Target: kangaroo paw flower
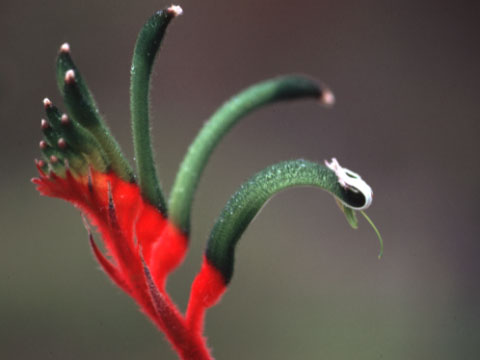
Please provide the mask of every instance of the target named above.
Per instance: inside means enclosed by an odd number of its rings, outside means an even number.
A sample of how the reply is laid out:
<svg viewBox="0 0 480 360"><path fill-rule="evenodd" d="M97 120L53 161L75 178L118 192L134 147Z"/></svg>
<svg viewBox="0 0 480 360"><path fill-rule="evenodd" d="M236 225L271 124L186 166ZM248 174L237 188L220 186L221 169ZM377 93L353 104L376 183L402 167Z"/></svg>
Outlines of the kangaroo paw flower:
<svg viewBox="0 0 480 360"><path fill-rule="evenodd" d="M357 227L355 211L366 209L372 202L372 191L359 175L340 166L335 159L323 165L304 160L286 161L266 168L244 183L228 202L215 224L208 240L202 266L193 283L186 313L182 313L166 291L167 278L182 262L188 249L188 239L190 232L190 214L197 185L210 156L223 137L246 115L269 104L295 99L313 99L326 106L334 105L334 95L328 88L307 77L296 75L287 75L260 82L239 93L223 104L204 125L188 150L177 174L171 194L167 201L159 179L151 145L149 103L150 81L154 62L167 28L172 19L183 13L181 7L173 5L156 13L145 23L138 36L133 55L131 71L130 106L137 176L126 159L119 145L101 116L93 96L71 55L71 47L67 42L60 46L56 64L56 78L67 112L62 112L47 97L43 102L45 113L40 125L44 138L38 143L43 158L35 161L39 176L32 180L40 194L68 201L81 211L93 254L103 270L117 286L134 299L143 312L165 336L182 359L208 360L213 359L202 332L206 311L220 300L232 278L236 245L246 228L267 201L278 192L294 186L314 186L330 192L335 198L352 226ZM104 252L97 245L91 227L101 236Z"/></svg>

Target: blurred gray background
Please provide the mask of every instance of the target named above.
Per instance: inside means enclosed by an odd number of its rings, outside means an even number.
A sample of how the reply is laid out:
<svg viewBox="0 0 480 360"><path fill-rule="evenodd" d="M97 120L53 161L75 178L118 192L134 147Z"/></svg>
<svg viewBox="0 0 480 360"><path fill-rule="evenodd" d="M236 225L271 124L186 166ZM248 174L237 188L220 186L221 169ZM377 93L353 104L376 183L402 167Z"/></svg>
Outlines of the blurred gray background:
<svg viewBox="0 0 480 360"><path fill-rule="evenodd" d="M329 194L313 189L293 189L274 198L245 233L238 249L235 276L222 302L208 313L206 333L216 359L479 359L480 353L478 182L479 92L479 2L470 1L352 1L306 0L301 2L264 0L220 1L183 0L184 15L172 23L156 66L152 94L153 128L156 156L164 186L169 190L182 155L205 119L226 99L249 84L283 73L306 73L329 84L337 96L337 105L329 111L309 101L272 106L249 116L226 137L211 159L198 191L193 214L192 246L185 263L172 277L168 289L184 310L190 285L199 265L209 230L228 198L243 181L258 170L277 161L302 157L320 162L335 155L343 165L361 174L375 190L374 204L368 211L385 237L385 258L377 261L378 243L372 230L364 220L357 231L350 229ZM159 1L2 1L0 7L0 117L2 121L0 196L0 359L176 359L165 340L127 297L111 284L93 259L78 210L57 199L41 198L29 181L36 173L32 160L39 155L41 101L46 95L61 106L54 78L54 59L60 43L69 41L75 59L94 92L101 109L127 154L132 158L128 100L130 58L138 29L153 12L171 3Z"/></svg>

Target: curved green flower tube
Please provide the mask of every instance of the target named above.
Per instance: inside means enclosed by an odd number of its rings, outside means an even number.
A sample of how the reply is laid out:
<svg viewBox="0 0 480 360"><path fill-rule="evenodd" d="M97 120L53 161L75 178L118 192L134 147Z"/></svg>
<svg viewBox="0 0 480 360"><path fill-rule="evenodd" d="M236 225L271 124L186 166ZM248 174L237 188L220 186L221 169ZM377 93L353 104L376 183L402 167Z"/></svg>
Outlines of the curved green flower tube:
<svg viewBox="0 0 480 360"><path fill-rule="evenodd" d="M233 97L222 105L205 124L189 148L177 174L169 201L169 212L172 222L188 234L190 227L190 214L195 191L207 162L211 154L224 135L243 118L251 112L266 105L276 102L298 99L318 99L321 104L328 106L333 105L334 99L333 93L329 89L322 86L312 79L297 75L287 75L261 82L246 89Z"/></svg>
<svg viewBox="0 0 480 360"><path fill-rule="evenodd" d="M329 192L344 205L353 210L365 208L371 195L368 191L369 187L365 184L368 188L365 193L352 188L342 186L336 173L328 167L312 162L304 160L295 160L282 162L268 167L255 175L243 184L228 202L214 225L207 244L206 257L212 265L222 273L226 284L230 281L233 274L234 255L236 244L247 227L268 200L277 193L288 188L298 186L314 186Z"/></svg>
<svg viewBox="0 0 480 360"><path fill-rule="evenodd" d="M138 36L133 55L131 70L130 101L132 128L135 157L137 166L139 185L143 195L164 214L167 212L166 205L155 166L150 134L149 105L150 82L152 70L154 62L167 28L171 20L176 16L181 14L174 6L170 8L156 12L143 26Z"/></svg>

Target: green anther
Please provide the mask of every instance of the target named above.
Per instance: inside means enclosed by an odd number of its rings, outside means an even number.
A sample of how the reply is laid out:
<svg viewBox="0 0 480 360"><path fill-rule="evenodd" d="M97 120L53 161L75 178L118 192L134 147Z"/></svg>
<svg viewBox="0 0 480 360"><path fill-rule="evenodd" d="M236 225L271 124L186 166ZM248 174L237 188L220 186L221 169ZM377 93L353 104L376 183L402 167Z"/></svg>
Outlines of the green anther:
<svg viewBox="0 0 480 360"><path fill-rule="evenodd" d="M170 22L177 14L169 8L155 13L144 25L140 31L136 43L132 60L131 72L130 103L134 149L138 175L138 181L143 196L151 203L156 206L165 214L167 210L163 193L159 182L155 165L151 141L149 114L149 99L151 74L155 58L158 52L167 27Z"/></svg>
<svg viewBox="0 0 480 360"><path fill-rule="evenodd" d="M65 48L64 44L57 59L57 80L60 90L64 97L65 104L72 119L78 122L94 136L111 162L113 171L122 178L127 181L134 181L134 175L132 170L122 152L118 143L111 134L109 129L103 120L100 114L93 97L80 73L74 64L69 53L69 48Z"/></svg>
<svg viewBox="0 0 480 360"><path fill-rule="evenodd" d="M345 189L338 183L338 179L333 171L322 165L304 160L295 160L278 163L261 171L244 183L228 202L215 224L209 238L206 253L207 258L224 276L226 283L230 281L233 274L234 253L236 244L247 227L268 200L277 193L290 187L303 186L311 186L318 187L329 192L344 203L357 207L360 205L355 196L350 195L351 191Z"/></svg>
<svg viewBox="0 0 480 360"><path fill-rule="evenodd" d="M190 214L195 191L203 171L210 156L216 146L227 132L241 119L254 110L275 102L305 98L311 98L318 99L323 105L332 105L334 100L333 94L327 89L323 89L317 82L303 76L289 75L268 80L252 86L233 97L221 106L205 124L191 145L181 165L173 186L169 204L170 217L174 224L188 232L190 224Z"/></svg>

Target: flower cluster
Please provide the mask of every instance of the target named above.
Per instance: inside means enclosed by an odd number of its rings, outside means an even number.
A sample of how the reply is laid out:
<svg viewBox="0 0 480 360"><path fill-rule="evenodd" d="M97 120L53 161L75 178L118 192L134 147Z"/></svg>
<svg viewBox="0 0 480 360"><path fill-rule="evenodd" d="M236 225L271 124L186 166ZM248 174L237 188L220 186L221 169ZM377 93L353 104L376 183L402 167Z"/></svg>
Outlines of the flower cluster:
<svg viewBox="0 0 480 360"><path fill-rule="evenodd" d="M289 75L267 80L244 90L222 105L206 123L190 147L181 165L167 203L157 176L150 139L149 98L150 77L153 65L166 29L171 20L182 13L181 7L172 6L153 15L140 30L134 52L131 71L131 112L137 175L133 171L99 112L94 99L71 56L70 45L62 44L56 62L57 82L68 112L63 113L48 99L43 100L46 116L40 123L44 138L39 144L44 159L36 161L39 177L32 180L42 195L64 199L80 209L83 215L94 255L105 272L117 286L134 299L142 310L165 335L182 359L212 359L203 334L203 325L206 310L217 303L229 284L233 274L235 246L245 229L269 198L285 188L296 186L315 186L328 191L334 195L352 226L356 226L355 210L360 210L370 206L372 195L370 187L356 174L341 167L335 159L326 166L305 160L287 161L273 165L259 172L241 186L228 202L215 224L208 241L202 266L193 283L186 313L181 313L166 291L167 276L180 265L188 248L190 229L190 212L197 184L210 155L225 134L248 113L267 104L294 99L312 98L325 105L332 105L334 98L330 90L303 76ZM101 251L94 240L90 225L96 229L102 238L105 252Z"/></svg>

